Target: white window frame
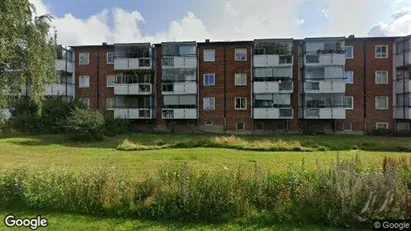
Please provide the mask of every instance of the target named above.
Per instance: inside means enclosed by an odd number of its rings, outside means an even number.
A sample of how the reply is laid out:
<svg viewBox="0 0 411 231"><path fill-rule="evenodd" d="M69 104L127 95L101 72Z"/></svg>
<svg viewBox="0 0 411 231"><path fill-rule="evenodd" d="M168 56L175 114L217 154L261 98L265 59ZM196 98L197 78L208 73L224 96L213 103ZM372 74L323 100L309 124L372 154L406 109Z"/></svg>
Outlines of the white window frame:
<svg viewBox="0 0 411 231"><path fill-rule="evenodd" d="M234 53L234 57L235 61L247 61L247 49L245 48L236 48ZM238 53L241 52L245 53L245 59L243 60L237 59L237 53Z"/></svg>
<svg viewBox="0 0 411 231"><path fill-rule="evenodd" d="M243 122L239 123L236 123L236 130L241 130L245 130L245 123ZM238 126L240 124L244 125L243 126L242 129L239 129Z"/></svg>
<svg viewBox="0 0 411 231"><path fill-rule="evenodd" d="M247 86L247 73L235 73L234 78L234 85L237 86ZM239 79L242 77L244 77L244 83L241 83L241 81Z"/></svg>
<svg viewBox="0 0 411 231"><path fill-rule="evenodd" d="M89 88L90 86L90 76L88 75L80 75L79 78L79 88ZM85 78L86 76L88 80L86 85L82 85L82 81L81 80L83 76Z"/></svg>
<svg viewBox="0 0 411 231"><path fill-rule="evenodd" d="M206 86L215 86L215 73L205 73L203 76L203 85ZM212 75L213 79L213 84L209 84L211 85L206 84L206 75Z"/></svg>
<svg viewBox="0 0 411 231"><path fill-rule="evenodd" d="M387 96L375 96L375 109L380 110L388 110L389 106L389 97ZM378 108L377 105L378 100L376 99L383 97L386 99L387 103L387 107L385 108Z"/></svg>
<svg viewBox="0 0 411 231"><path fill-rule="evenodd" d="M115 52L106 52L106 63L109 64L114 64L115 54ZM109 62L109 54L112 53L113 55L113 62Z"/></svg>
<svg viewBox="0 0 411 231"><path fill-rule="evenodd" d="M388 52L389 54L388 45L375 45L375 58L379 59L383 59L388 58ZM377 54L377 48L380 47L386 47L386 55L384 56L378 57Z"/></svg>
<svg viewBox="0 0 411 231"><path fill-rule="evenodd" d="M206 62L215 62L215 49L204 49L203 54L203 61ZM206 52L212 52L213 54L212 56L214 57L211 59L206 59L207 55L206 57Z"/></svg>
<svg viewBox="0 0 411 231"><path fill-rule="evenodd" d="M236 110L247 110L247 97L235 97L234 104L235 111ZM243 99L245 103L244 104L244 108L237 108L237 103L236 105L237 99L241 100L240 101ZM240 103L241 106L241 101Z"/></svg>
<svg viewBox="0 0 411 231"><path fill-rule="evenodd" d="M350 122L344 122L343 125L343 131L352 131L352 123ZM344 124L349 124L350 125L350 129L345 129Z"/></svg>
<svg viewBox="0 0 411 231"><path fill-rule="evenodd" d="M106 81L107 87L114 87L116 79L116 75L107 75L107 77ZM113 84L111 85L108 83L112 82L110 80L111 77L114 78Z"/></svg>
<svg viewBox="0 0 411 231"><path fill-rule="evenodd" d="M79 54L79 65L88 65L90 62L90 56L88 52L82 52L80 53ZM82 58L81 60L82 55L86 55L87 57L87 63L82 63Z"/></svg>
<svg viewBox="0 0 411 231"><path fill-rule="evenodd" d="M389 74L387 70L378 70L380 71L375 71L375 84L388 84L389 82ZM378 83L377 80L377 73L386 73L386 81L384 82Z"/></svg>
<svg viewBox="0 0 411 231"><path fill-rule="evenodd" d="M205 120L204 123L205 126L213 126L213 121L211 120ZM207 123L210 122L212 123Z"/></svg>
<svg viewBox="0 0 411 231"><path fill-rule="evenodd" d="M386 125L386 128L384 129L389 129L389 123L387 122L376 122L376 126L375 124L376 127L374 128L378 129L378 125Z"/></svg>
<svg viewBox="0 0 411 231"><path fill-rule="evenodd" d="M84 101L88 102L84 105L88 108L90 108L90 99L88 98L79 98L79 101L84 104Z"/></svg>
<svg viewBox="0 0 411 231"><path fill-rule="evenodd" d="M115 108L115 102L115 98L107 98L106 101L106 109L109 110L114 110ZM112 100L114 101L113 103L114 105L111 105L114 107L109 107L109 101Z"/></svg>
<svg viewBox="0 0 411 231"><path fill-rule="evenodd" d="M345 83L348 84L354 84L354 71L345 71L345 73L349 72L352 73L352 82L347 82L345 79Z"/></svg>
<svg viewBox="0 0 411 231"><path fill-rule="evenodd" d="M352 51L351 54L352 52L352 56L350 57L345 57L345 59L353 59L354 57L354 47L352 46L345 46L345 48L346 48L350 47Z"/></svg>
<svg viewBox="0 0 411 231"><path fill-rule="evenodd" d="M345 107L346 110L353 110L354 108L354 97L352 96L344 96L344 106L346 106L346 99L349 98L350 98L352 103L351 102L352 107L351 108Z"/></svg>
<svg viewBox="0 0 411 231"><path fill-rule="evenodd" d="M203 100L203 110L206 111L214 111L215 109L215 97L204 97ZM207 100L211 100L213 102L211 110L210 108L206 108L206 102Z"/></svg>

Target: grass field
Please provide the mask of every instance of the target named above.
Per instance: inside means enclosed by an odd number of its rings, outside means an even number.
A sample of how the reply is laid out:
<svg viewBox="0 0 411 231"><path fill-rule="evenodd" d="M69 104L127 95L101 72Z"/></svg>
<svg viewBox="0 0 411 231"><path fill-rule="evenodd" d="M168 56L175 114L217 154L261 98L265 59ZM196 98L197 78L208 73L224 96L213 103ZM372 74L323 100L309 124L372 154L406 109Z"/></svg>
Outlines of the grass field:
<svg viewBox="0 0 411 231"><path fill-rule="evenodd" d="M250 142L264 140L271 140L298 141L305 147L325 146L328 151L316 151L310 152L292 151L284 152L239 150L232 148L195 147L191 148L170 148L154 150L128 151L120 151L115 148L125 139L144 145L170 144L180 142L189 142L212 138L214 135L139 134L128 134L91 143L69 143L64 135L49 135L6 137L0 138L0 169L19 167L38 168L67 168L74 170L107 167L116 167L128 177L139 179L154 175L163 166L181 164L185 162L199 170L236 169L240 166L247 171L254 169L255 163L267 170L280 172L303 166L309 170L326 167L336 160L337 151L342 159L359 158L364 167L381 167L382 159L388 155L394 157L410 156L410 152L405 152L411 145L411 139L394 137L336 136L303 136L291 135L264 137L260 136L245 136L241 138ZM235 223L216 225L186 224L148 221L131 219L100 217L72 214L63 214L42 212L50 220L50 230L87 230L99 228L99 230L231 230L252 230L256 229L275 230L339 230L314 227L305 228L285 226L265 227L258 227L254 225L243 225ZM33 216L36 212L25 210L6 210L2 209L0 215L2 216L13 211L16 215ZM0 226L1 231L5 226Z"/></svg>
<svg viewBox="0 0 411 231"><path fill-rule="evenodd" d="M186 162L191 166L203 170L212 170L218 168L236 169L240 166L245 169L254 167L255 162L264 168L271 171L283 171L303 164L307 169L311 169L327 165L335 160L337 152L340 152L342 158L353 158L357 155L366 167L378 166L386 155L398 157L410 155L406 152L367 151L377 149L384 150L396 147L404 147L411 146L410 138L347 136L297 136L265 137L245 137L246 140L267 139L298 140L305 146L323 145L327 147L330 151L300 152L288 152L250 151L220 148L175 148L156 150L132 151L122 151L116 150L117 145L125 138L143 144L168 143L198 140L212 135L139 134L125 135L113 138L107 138L103 141L88 143L77 143L67 142L65 137L61 135L49 135L0 138L0 168L23 166L46 168L58 168L65 167L74 169L99 167L104 166L116 167L130 177L143 178L148 175L155 174L161 166L179 164ZM355 144L361 150L351 150Z"/></svg>

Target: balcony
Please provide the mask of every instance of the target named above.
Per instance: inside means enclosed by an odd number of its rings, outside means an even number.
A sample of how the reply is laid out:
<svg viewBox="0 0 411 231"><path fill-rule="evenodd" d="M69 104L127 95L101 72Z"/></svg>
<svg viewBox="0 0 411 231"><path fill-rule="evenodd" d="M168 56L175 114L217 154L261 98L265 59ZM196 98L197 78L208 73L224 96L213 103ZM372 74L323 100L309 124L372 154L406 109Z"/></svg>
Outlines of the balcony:
<svg viewBox="0 0 411 231"><path fill-rule="evenodd" d="M394 118L397 119L411 119L411 106L396 106L394 112Z"/></svg>
<svg viewBox="0 0 411 231"><path fill-rule="evenodd" d="M281 67L285 67L290 66L290 68L293 64L292 59L292 55L280 55L273 54L269 55L254 55L253 62L254 67L277 67L275 66Z"/></svg>
<svg viewBox="0 0 411 231"><path fill-rule="evenodd" d="M152 109L146 108L142 109L132 108L115 108L114 111L114 118L125 119L152 119Z"/></svg>
<svg viewBox="0 0 411 231"><path fill-rule="evenodd" d="M197 119L197 109L195 108L188 108L180 109L182 108L177 109L169 108L170 109L164 108L162 111L162 119Z"/></svg>
<svg viewBox="0 0 411 231"><path fill-rule="evenodd" d="M253 82L253 92L257 94L260 93L292 93L293 91L293 82L291 81L281 81L283 82L277 81L269 81L265 82Z"/></svg>
<svg viewBox="0 0 411 231"><path fill-rule="evenodd" d="M66 89L67 91L67 95L72 96L74 96L75 89L74 88L74 84L68 83L67 84L63 83L61 84L50 84L45 86L45 95L48 96L53 96L66 95Z"/></svg>
<svg viewBox="0 0 411 231"><path fill-rule="evenodd" d="M345 54L343 53L324 53L326 54L320 53L309 53L304 55L304 64L307 66L318 66L337 65L345 65Z"/></svg>
<svg viewBox="0 0 411 231"><path fill-rule="evenodd" d="M293 112L292 108L254 108L253 117L255 119L292 119L293 117Z"/></svg>
<svg viewBox="0 0 411 231"><path fill-rule="evenodd" d="M114 86L114 94L117 95L148 95L152 94L152 84L148 83L144 83L128 84L117 84L117 82Z"/></svg>
<svg viewBox="0 0 411 231"><path fill-rule="evenodd" d="M343 79L327 79L325 80L310 80L303 83L304 85L304 93L345 93L346 89L346 85Z"/></svg>
<svg viewBox="0 0 411 231"><path fill-rule="evenodd" d="M337 107L333 108L308 108L304 109L304 118L307 119L345 119L346 117L346 115L345 108L341 107Z"/></svg>
<svg viewBox="0 0 411 231"><path fill-rule="evenodd" d="M195 56L188 56L184 57L176 56L169 56L171 57L164 56L162 62L162 67L163 69L180 68L197 68L197 57Z"/></svg>
<svg viewBox="0 0 411 231"><path fill-rule="evenodd" d="M71 73L75 72L74 71L74 65L72 61L64 59L59 59L55 61L55 67L57 71L63 71ZM67 64L67 68L66 66Z"/></svg>
<svg viewBox="0 0 411 231"><path fill-rule="evenodd" d="M150 57L134 58L124 58L118 57L114 59L114 69L117 70L147 70L152 68L152 62Z"/></svg>
<svg viewBox="0 0 411 231"><path fill-rule="evenodd" d="M162 93L163 95L167 95L178 94L176 95L185 94L197 94L197 83L195 82L177 82L173 83L163 83L162 86Z"/></svg>
<svg viewBox="0 0 411 231"><path fill-rule="evenodd" d="M395 82L395 93L404 93L411 92L411 79L399 79L399 80ZM404 87L405 84L405 89Z"/></svg>

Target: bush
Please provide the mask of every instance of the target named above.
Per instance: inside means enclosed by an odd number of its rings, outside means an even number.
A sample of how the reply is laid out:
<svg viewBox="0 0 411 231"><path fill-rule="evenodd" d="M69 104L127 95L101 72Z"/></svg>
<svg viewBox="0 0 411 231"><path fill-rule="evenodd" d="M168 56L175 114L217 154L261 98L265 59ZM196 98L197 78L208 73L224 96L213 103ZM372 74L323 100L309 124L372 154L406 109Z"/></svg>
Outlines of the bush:
<svg viewBox="0 0 411 231"><path fill-rule="evenodd" d="M396 131L396 134L395 135L399 137L411 137L411 130L399 130L401 131Z"/></svg>
<svg viewBox="0 0 411 231"><path fill-rule="evenodd" d="M124 133L128 132L129 130L130 123L129 120L121 119L106 118L108 117L105 118L104 129L104 134L107 136L115 136Z"/></svg>
<svg viewBox="0 0 411 231"><path fill-rule="evenodd" d="M67 123L66 128L72 135L71 139L75 141L82 141L103 140L103 135L104 118L102 114L98 111L88 110L90 109L85 109L75 108L72 112L70 117L67 119Z"/></svg>
<svg viewBox="0 0 411 231"><path fill-rule="evenodd" d="M378 128L380 129L373 129L372 131L372 135L379 136L393 136L394 134L392 130L388 129Z"/></svg>
<svg viewBox="0 0 411 231"><path fill-rule="evenodd" d="M8 169L0 171L0 206L9 206L20 205L34 209L46 209L64 212L124 216L140 218L182 220L188 221L213 222L236 220L275 224L305 224L354 227L369 226L374 219L406 219L406 200L407 186L410 182L411 171L406 160L385 160L383 168L365 169L358 164L358 160L338 161L329 167L308 173L302 169L292 169L284 173L264 171L256 165L254 171L244 171L240 168L235 171L222 169L210 172L197 172L186 164L161 169L156 177L145 179L142 183L131 178L125 178L116 172L115 168L88 169L75 172L62 169L50 170L34 170Z"/></svg>

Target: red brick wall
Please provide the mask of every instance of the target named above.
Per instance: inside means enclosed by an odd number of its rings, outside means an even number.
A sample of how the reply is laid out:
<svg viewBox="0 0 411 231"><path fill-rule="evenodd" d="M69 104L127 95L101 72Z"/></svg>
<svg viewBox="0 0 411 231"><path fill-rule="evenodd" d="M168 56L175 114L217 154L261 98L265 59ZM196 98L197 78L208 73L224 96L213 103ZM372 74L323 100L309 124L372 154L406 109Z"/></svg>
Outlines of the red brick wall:
<svg viewBox="0 0 411 231"><path fill-rule="evenodd" d="M392 93L393 89L392 83L393 83L393 38L373 38L371 39L367 39L366 48L366 103L365 101L367 120L367 131L369 132L376 128L376 122L385 122L389 123L389 128L392 129L394 128L393 114L393 97ZM388 110L383 110L375 109L375 96L388 96ZM381 70L388 70L388 84L375 84L375 72ZM382 59L375 58L375 45L388 45L388 58Z"/></svg>
<svg viewBox="0 0 411 231"><path fill-rule="evenodd" d="M108 116L113 116L113 111L108 111L106 108L106 102L108 98L114 98L114 88L107 88L107 75L115 75L114 64L107 64L106 52L114 52L114 46L100 46L98 47L79 47L75 48L75 78L76 99L83 98L90 98L90 108L97 109L97 94L99 94L99 110L106 114ZM90 86L87 88L79 88L79 75L89 75L90 81ZM79 65L79 53L85 53L84 52L89 53L89 65ZM97 69L99 69L99 88L99 93L97 93ZM98 56L99 58L99 68L97 64Z"/></svg>

